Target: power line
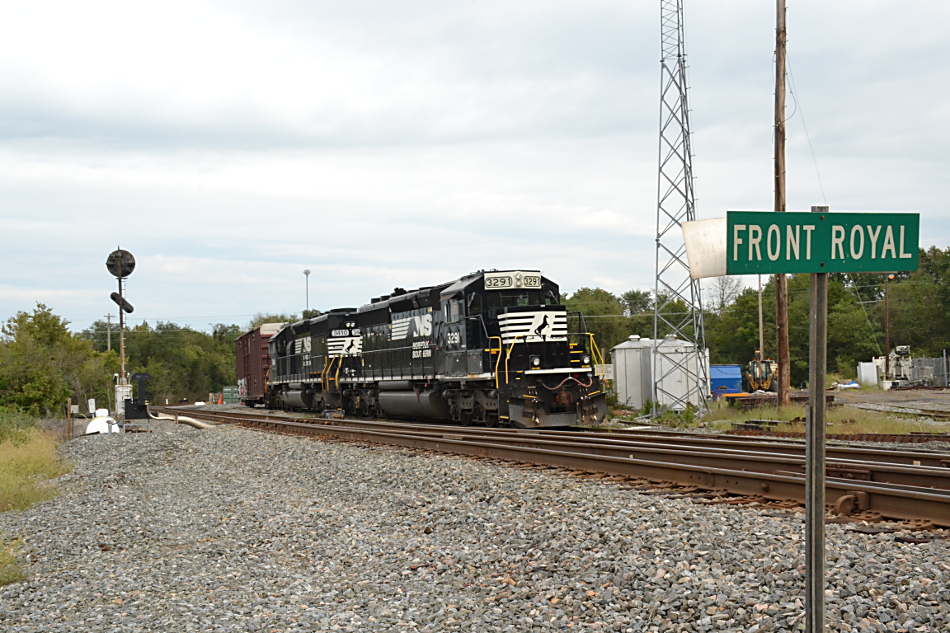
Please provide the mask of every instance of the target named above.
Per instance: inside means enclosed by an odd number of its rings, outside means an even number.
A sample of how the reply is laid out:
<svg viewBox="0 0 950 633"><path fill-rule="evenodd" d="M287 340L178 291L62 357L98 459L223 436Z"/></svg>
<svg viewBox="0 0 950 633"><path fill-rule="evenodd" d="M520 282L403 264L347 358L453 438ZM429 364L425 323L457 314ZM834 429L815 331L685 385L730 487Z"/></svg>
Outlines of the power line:
<svg viewBox="0 0 950 633"><path fill-rule="evenodd" d="M821 193L824 206L828 205L823 187L820 171L818 167L817 159L814 150L804 117L804 113L797 97L797 89L795 86L791 65L786 56L786 62L788 66L788 77L792 96L795 103L795 110L789 118L796 113L800 113L802 123L815 168L819 186Z"/></svg>

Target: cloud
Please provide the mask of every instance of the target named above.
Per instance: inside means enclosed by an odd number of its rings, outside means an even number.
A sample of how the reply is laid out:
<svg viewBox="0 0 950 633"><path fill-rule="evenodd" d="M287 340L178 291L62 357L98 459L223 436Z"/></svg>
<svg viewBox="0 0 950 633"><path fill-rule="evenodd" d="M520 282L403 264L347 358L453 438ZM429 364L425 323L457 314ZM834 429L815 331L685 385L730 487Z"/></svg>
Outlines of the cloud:
<svg viewBox="0 0 950 633"><path fill-rule="evenodd" d="M398 287L432 285L481 268L540 268L566 291L599 285L613 292L654 287L659 95L659 18L656 5L613 0L528 2L353 2L171 0L160 5L94 0L84 4L46 1L9 5L0 33L0 215L7 238L0 278L0 317L44 300L80 328L114 308L108 298L116 283L103 268L106 255L120 245L136 254L140 266L128 282L136 319L169 320L203 327L218 321L245 323L257 312L299 312L306 299L302 269L311 268L311 305L323 308L358 304ZM941 150L948 135L947 99L932 69L946 66L943 25L950 7L932 6L923 22L892 3L808 0L789 11L789 51L798 106L789 98L788 199L790 210L826 203L836 210L916 210L922 212L922 234L942 248L950 238L941 187L948 160ZM718 217L727 209L771 209L774 5L745 0L686 5L692 137L698 217Z"/></svg>
<svg viewBox="0 0 950 633"><path fill-rule="evenodd" d="M246 148L343 146L547 135L552 127L583 134L604 133L629 124L629 109L623 107L634 87L621 79L637 66L629 61L631 48L618 33L625 12L609 2L583 12L564 6L567 15L551 14L535 5L525 11L500 3L485 3L477 7L408 3L398 12L380 11L379 3L342 12L290 2L286 16L253 4L248 15L226 3L173 1L156 8L102 1L86 5L56 4L57 21L48 21L50 6L23 4L0 31L0 86L14 96L6 105L0 132L11 138L88 138L108 146L202 147L226 145ZM610 46L588 46L598 38Z"/></svg>

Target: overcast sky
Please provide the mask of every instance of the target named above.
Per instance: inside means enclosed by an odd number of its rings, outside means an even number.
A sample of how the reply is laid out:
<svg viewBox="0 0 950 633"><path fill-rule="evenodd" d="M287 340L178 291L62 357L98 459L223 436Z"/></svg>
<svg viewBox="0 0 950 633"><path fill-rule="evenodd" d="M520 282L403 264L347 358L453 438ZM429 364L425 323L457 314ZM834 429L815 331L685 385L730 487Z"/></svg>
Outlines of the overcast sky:
<svg viewBox="0 0 950 633"><path fill-rule="evenodd" d="M44 302L80 330L117 308L108 298L117 285L103 263L118 245L134 253L138 266L126 285L135 323L169 321L204 329L217 322L245 324L258 312L300 312L306 303L304 269L310 268L309 306L322 309L359 305L394 288L433 285L481 268L540 269L567 293L588 285L616 292L654 287L660 67L659 1L314 0L0 1L0 219L3 225L0 320ZM788 1L789 57L793 95L788 99L788 207L794 211L825 203L835 211L920 211L922 246L950 244L950 211L945 207L950 113L947 96L949 3L929 3L924 13L884 0ZM722 217L727 209L772 209L772 122L775 7L764 0L685 1L698 218Z"/></svg>

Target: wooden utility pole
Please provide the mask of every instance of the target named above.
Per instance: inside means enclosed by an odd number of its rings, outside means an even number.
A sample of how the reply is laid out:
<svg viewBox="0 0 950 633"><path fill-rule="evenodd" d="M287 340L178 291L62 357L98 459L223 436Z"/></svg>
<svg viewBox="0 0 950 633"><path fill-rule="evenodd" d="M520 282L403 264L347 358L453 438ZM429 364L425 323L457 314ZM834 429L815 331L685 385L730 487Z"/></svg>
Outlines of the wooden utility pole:
<svg viewBox="0 0 950 633"><path fill-rule="evenodd" d="M786 0L777 0L776 55L774 130L774 187L775 191L774 212L786 212L785 151L785 115L786 33ZM776 316L778 373L777 388L778 406L790 405L790 356L788 336L788 306L787 279L784 274L776 274Z"/></svg>

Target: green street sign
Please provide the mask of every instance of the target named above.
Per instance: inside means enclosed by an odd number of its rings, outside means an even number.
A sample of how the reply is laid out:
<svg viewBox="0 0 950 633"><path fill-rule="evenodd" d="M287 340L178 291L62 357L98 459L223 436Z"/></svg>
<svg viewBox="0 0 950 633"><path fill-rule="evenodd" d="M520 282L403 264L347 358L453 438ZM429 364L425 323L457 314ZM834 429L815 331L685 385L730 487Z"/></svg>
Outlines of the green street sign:
<svg viewBox="0 0 950 633"><path fill-rule="evenodd" d="M889 272L917 270L919 257L919 213L824 213L727 211L726 274L822 273L839 272Z"/></svg>

